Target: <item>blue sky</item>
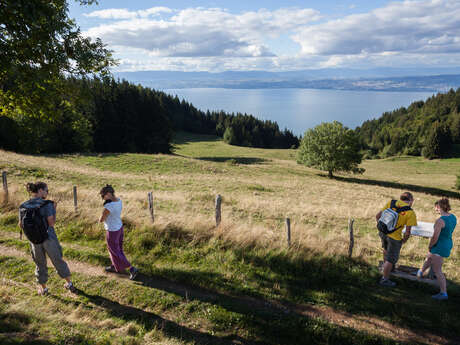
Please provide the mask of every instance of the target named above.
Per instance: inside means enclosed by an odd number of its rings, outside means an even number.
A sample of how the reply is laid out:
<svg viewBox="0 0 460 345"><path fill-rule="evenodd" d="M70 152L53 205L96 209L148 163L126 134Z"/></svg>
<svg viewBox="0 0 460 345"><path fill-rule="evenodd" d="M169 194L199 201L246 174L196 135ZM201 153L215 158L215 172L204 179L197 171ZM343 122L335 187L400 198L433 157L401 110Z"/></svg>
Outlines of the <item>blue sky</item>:
<svg viewBox="0 0 460 345"><path fill-rule="evenodd" d="M70 7L70 16L76 19L84 34L93 38L99 37L111 48L120 63L115 71L164 70L197 71L254 70L285 71L326 68L352 68L365 69L379 67L425 68L442 67L458 67L460 59L460 0L405 0L401 1L365 0L312 1L288 0L281 1L269 0L262 1L254 0L213 1L209 0L191 1L99 0L99 5L83 6L73 2Z"/></svg>

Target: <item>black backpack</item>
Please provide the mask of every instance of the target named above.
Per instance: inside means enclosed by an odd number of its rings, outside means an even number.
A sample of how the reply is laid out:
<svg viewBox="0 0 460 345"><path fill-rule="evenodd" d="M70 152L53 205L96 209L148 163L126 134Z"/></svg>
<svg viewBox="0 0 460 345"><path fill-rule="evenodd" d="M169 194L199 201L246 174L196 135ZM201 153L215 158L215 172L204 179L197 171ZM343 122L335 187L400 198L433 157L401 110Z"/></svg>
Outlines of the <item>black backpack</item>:
<svg viewBox="0 0 460 345"><path fill-rule="evenodd" d="M49 200L44 200L44 202L42 205L32 208L24 207L24 206L20 208L20 213L21 219L22 229L28 240L34 244L40 244L44 242L48 237L48 225L47 221L40 213L40 209L44 206L53 202Z"/></svg>

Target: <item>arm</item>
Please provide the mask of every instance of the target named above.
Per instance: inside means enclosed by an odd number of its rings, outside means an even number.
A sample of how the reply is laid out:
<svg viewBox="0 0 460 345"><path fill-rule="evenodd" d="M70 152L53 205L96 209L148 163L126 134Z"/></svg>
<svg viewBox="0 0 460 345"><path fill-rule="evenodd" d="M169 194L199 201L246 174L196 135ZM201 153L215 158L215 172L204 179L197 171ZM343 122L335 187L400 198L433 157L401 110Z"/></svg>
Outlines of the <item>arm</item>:
<svg viewBox="0 0 460 345"><path fill-rule="evenodd" d="M437 242L438 241L441 230L445 225L444 221L440 218L435 222L434 227L434 233L430 241L429 246L429 250L431 250L431 249Z"/></svg>
<svg viewBox="0 0 460 345"><path fill-rule="evenodd" d="M104 208L104 209L101 216L99 220L99 223L103 223L107 218L110 213L110 211L108 209Z"/></svg>
<svg viewBox="0 0 460 345"><path fill-rule="evenodd" d="M410 238L411 234L411 226L406 226L406 230L404 234L404 236L402 242L403 243L408 242L406 241Z"/></svg>
<svg viewBox="0 0 460 345"><path fill-rule="evenodd" d="M56 219L55 215L51 215L53 216L48 216L47 219L48 225L49 227L53 227L54 228L55 223Z"/></svg>
<svg viewBox="0 0 460 345"><path fill-rule="evenodd" d="M382 212L383 211L381 211L377 213L376 216L376 221L378 222L381 216Z"/></svg>

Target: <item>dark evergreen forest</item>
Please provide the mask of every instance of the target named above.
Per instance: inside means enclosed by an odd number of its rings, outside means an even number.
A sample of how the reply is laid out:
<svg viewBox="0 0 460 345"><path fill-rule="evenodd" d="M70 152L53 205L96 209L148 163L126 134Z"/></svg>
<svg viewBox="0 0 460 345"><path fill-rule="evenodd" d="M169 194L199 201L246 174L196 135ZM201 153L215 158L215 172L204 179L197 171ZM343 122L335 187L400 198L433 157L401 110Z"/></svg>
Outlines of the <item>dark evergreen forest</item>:
<svg viewBox="0 0 460 345"><path fill-rule="evenodd" d="M232 145L266 148L285 148L298 147L299 139L289 130L280 130L277 122L260 120L249 114L229 114L223 111L217 112L204 112L195 108L192 104L158 91L124 81L117 81L112 78L94 79L82 79L70 78L65 81L61 94L51 101L52 106L47 109L44 115L35 117L25 116L18 110L0 115L0 148L28 153L112 152L167 153L172 152L172 139L176 131L184 131L201 134L217 135L224 138L226 142Z"/></svg>
<svg viewBox="0 0 460 345"><path fill-rule="evenodd" d="M401 108L390 112L386 112L379 118L365 122L355 130L359 137L361 146L365 153L365 158L374 158L398 155L406 155L423 156L430 159L452 156L457 156L460 143L460 88L456 90L451 89L448 93L439 93L423 101L414 102L407 108Z"/></svg>

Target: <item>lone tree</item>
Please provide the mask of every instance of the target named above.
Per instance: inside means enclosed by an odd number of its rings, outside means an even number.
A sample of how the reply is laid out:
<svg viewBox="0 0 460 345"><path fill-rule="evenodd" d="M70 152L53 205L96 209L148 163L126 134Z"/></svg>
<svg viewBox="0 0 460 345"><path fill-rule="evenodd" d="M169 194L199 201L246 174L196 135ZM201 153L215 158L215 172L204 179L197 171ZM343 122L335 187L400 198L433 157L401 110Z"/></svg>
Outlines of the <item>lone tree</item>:
<svg viewBox="0 0 460 345"><path fill-rule="evenodd" d="M328 172L329 179L333 177L333 172L339 171L359 173L363 173L364 169L358 167L362 160L362 156L359 151L360 148L358 139L353 131L343 126L338 120L331 123L323 123L312 129L307 130L300 144L297 156L297 163L302 164Z"/></svg>

